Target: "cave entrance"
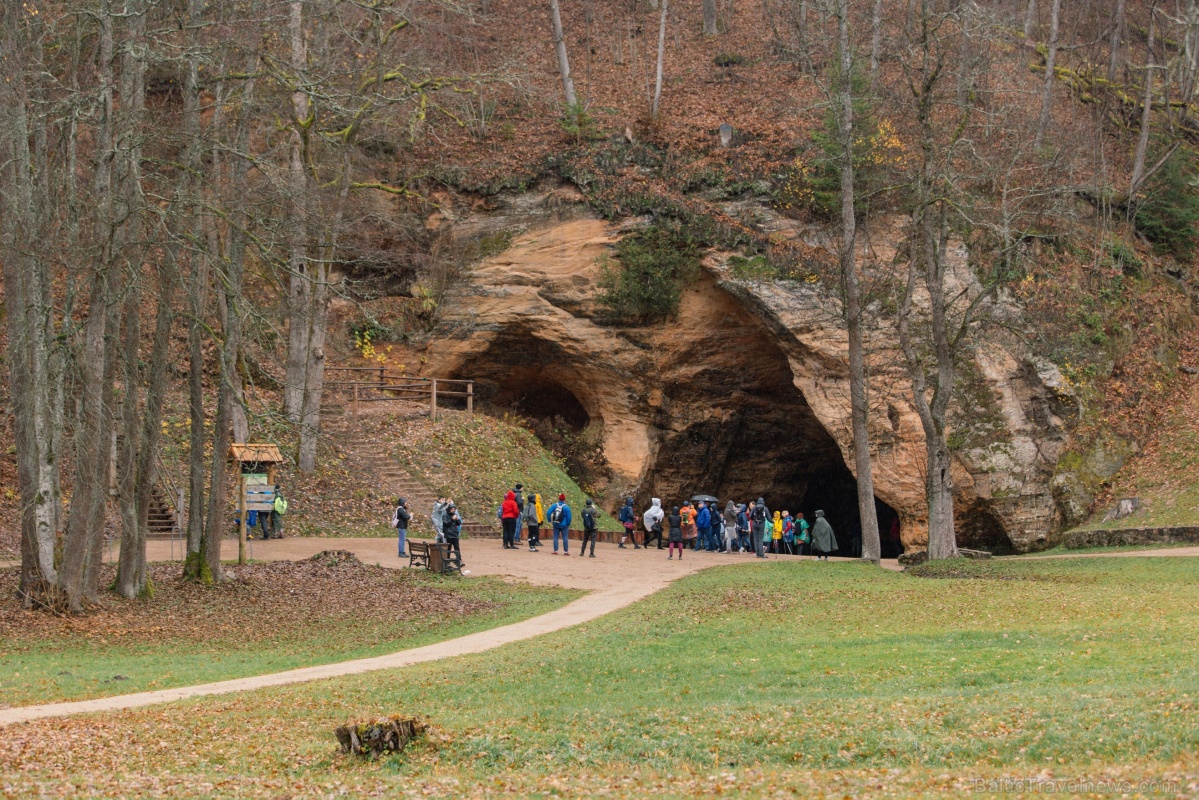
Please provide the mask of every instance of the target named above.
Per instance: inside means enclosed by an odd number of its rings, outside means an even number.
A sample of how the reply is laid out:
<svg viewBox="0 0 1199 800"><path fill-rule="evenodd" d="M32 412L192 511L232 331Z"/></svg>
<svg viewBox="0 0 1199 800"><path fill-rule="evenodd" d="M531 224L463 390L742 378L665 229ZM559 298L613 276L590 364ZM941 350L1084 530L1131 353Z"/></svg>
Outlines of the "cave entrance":
<svg viewBox="0 0 1199 800"><path fill-rule="evenodd" d="M856 482L837 444L794 381L790 361L773 338L752 322L724 331L720 345L702 353L703 368L685 380L667 381L664 389L672 417L669 429L662 429L653 460L637 498L640 507L656 496L670 506L699 493L719 496L721 510L729 499L739 503L763 497L771 511L802 512L811 525L817 510L823 510L838 539L838 556L860 556L861 531ZM898 541L887 536L900 520L896 511L883 500L875 500L884 552L893 557L898 554Z"/></svg>
<svg viewBox="0 0 1199 800"><path fill-rule="evenodd" d="M513 398L509 405L519 413L540 420L561 421L574 431L579 432L585 429L591 421L590 415L578 399L571 391L555 381L543 379L531 382L526 388L515 387L509 391Z"/></svg>
<svg viewBox="0 0 1199 800"><path fill-rule="evenodd" d="M817 475L797 476L797 483L804 485L802 497L794 504L798 508L779 506L780 510L790 510L793 517L799 510L812 525L815 519L815 510L822 510L833 528L838 544L835 555L849 557L861 557L862 529L857 494L857 482L850 470L843 464L837 469L825 471ZM881 558L897 558L903 551L899 537L900 527L899 514L877 495L874 499L874 511L879 527ZM784 504L788 501L788 497L782 497Z"/></svg>

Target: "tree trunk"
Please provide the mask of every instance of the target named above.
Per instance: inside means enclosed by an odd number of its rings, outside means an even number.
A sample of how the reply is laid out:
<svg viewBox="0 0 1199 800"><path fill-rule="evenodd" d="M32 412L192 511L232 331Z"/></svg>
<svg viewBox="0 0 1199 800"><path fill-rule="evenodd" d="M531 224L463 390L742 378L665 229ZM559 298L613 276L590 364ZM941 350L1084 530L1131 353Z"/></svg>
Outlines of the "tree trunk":
<svg viewBox="0 0 1199 800"><path fill-rule="evenodd" d="M1037 0L1028 0L1025 16L1023 30L1024 36L1026 40L1032 40L1034 33L1036 24L1037 10Z"/></svg>
<svg viewBox="0 0 1199 800"><path fill-rule="evenodd" d="M241 308L246 236L249 220L246 206L240 199L246 196L249 162L239 154L232 162L229 183L233 203L227 237L226 256L218 263L227 310L219 367L220 384L213 440L210 489L201 551L208 573L205 577L215 581L221 580L221 540L231 521L228 512L227 458L231 440L232 405L236 400L235 381L239 380L236 369L242 336L242 313ZM253 108L256 79L246 79L232 146L232 153L243 154L247 151ZM261 63L257 56L251 56L247 72L255 76Z"/></svg>
<svg viewBox="0 0 1199 800"><path fill-rule="evenodd" d="M142 521L146 511L139 505L140 463L145 445L140 427L145 415L151 414L151 408L140 409L141 364L140 353L141 329L140 321L141 287L145 274L145 259L141 162L142 158L141 133L144 124L145 100L145 0L127 0L124 15L128 33L123 43L120 141L124 149L125 170L122 176L122 214L127 231L126 271L129 276L125 302L125 331L122 351L124 356L123 382L124 390L119 493L122 527L116 586L118 593L127 598L139 596L144 589L145 567L145 530ZM152 424L158 426L158 415L153 415Z"/></svg>
<svg viewBox="0 0 1199 800"><path fill-rule="evenodd" d="M23 605L59 605L59 577L54 557L60 503L54 471L58 469L57 454L52 448L54 426L61 423L52 404L49 337L53 335L51 280L48 266L39 253L42 238L39 221L51 212L38 206L38 195L30 142L43 139L36 133L46 120L29 116L30 101L26 70L34 70L34 46L27 42L25 8L6 3L0 13L0 47L11 63L0 86L0 206L0 228L8 335L7 343L21 510L21 568L19 592Z"/></svg>
<svg viewBox="0 0 1199 800"><path fill-rule="evenodd" d="M1033 149L1035 151L1040 148L1045 133L1051 122L1052 102L1052 90L1056 79L1055 68L1056 57L1058 46L1060 9L1061 0L1052 0L1050 37L1047 49L1045 73L1042 95L1041 108Z"/></svg>
<svg viewBox="0 0 1199 800"><path fill-rule="evenodd" d="M1116 5L1110 39L1109 52L1108 81L1113 83L1116 81L1119 63L1119 58L1125 27L1125 10L1126 0L1116 0Z"/></svg>
<svg viewBox="0 0 1199 800"><path fill-rule="evenodd" d="M870 77L871 93L876 92L880 63L881 41L883 14L883 0L874 0L871 23L872 27L870 62Z"/></svg>
<svg viewBox="0 0 1199 800"><path fill-rule="evenodd" d="M661 4L655 87L652 106L652 117L656 120L659 112L664 66L664 55L668 6L668 0L662 0Z"/></svg>
<svg viewBox="0 0 1199 800"><path fill-rule="evenodd" d="M703 0L702 4L703 16L703 36L714 36L718 34L717 10L716 0Z"/></svg>
<svg viewBox="0 0 1199 800"><path fill-rule="evenodd" d="M550 0L552 29L560 75L563 84L567 113L577 125L579 110L565 41L558 0Z"/></svg>
<svg viewBox="0 0 1199 800"><path fill-rule="evenodd" d="M327 329L329 298L327 267L323 264L318 267L313 289L313 299L311 311L311 336L308 347L310 362L307 370L304 401L304 413L301 421L298 466L302 472L314 471L319 441L321 407L325 361L325 344Z"/></svg>
<svg viewBox="0 0 1199 800"><path fill-rule="evenodd" d="M907 279L897 322L899 341L912 385L912 399L924 432L927 459L926 494L929 516L929 558L948 558L957 554L953 507L951 458L947 440L946 417L954 388L956 341L950 332L946 305L945 254L949 236L948 203L943 197L939 181L936 138L938 98L935 91L944 66L941 54L934 54L932 24L926 1L920 19L920 75L911 84L914 88L919 136L920 171L915 182L913 218ZM922 281L929 296L928 341L918 343L912 330L917 288ZM925 364L928 350L935 364Z"/></svg>
<svg viewBox="0 0 1199 800"><path fill-rule="evenodd" d="M186 579L203 580L207 569L204 536L204 504L207 475L205 463L205 421L203 375L204 365L203 350L204 318L207 312L210 274L209 255L205 250L207 235L202 185L199 180L188 179L189 221L194 242L189 259L188 308L189 414L187 549L183 572ZM200 110L199 68L195 32L192 32L184 83L184 125L188 151L189 175L199 175L204 148ZM198 0L189 0L189 30L194 31L198 24ZM214 127L220 127L221 90L218 86L214 106ZM214 157L213 171L219 170L220 160Z"/></svg>
<svg viewBox="0 0 1199 800"><path fill-rule="evenodd" d="M293 116L290 147L290 199L292 222L291 227L288 284L289 331L284 391L285 412L289 420L299 424L303 415L303 404L309 355L311 293L309 260L307 256L308 238L308 181L305 167L309 133L312 124L310 99L301 82L307 70L307 47L304 39L303 0L290 0L289 30L291 51L291 66L296 88L291 94Z"/></svg>
<svg viewBox="0 0 1199 800"><path fill-rule="evenodd" d="M1155 43L1155 32L1156 2L1150 6L1150 15L1146 54L1146 59L1140 128L1135 153L1129 192L1130 199L1134 198L1145 178L1145 169L1150 135L1155 65L1155 58L1153 50Z"/></svg>
<svg viewBox="0 0 1199 800"><path fill-rule="evenodd" d="M929 511L929 530L928 555L930 560L952 558L958 555L954 527L954 518L951 473L951 457L943 437L936 436L928 439L926 492Z"/></svg>
<svg viewBox="0 0 1199 800"><path fill-rule="evenodd" d="M877 518L875 510L868 422L868 410L863 337L861 290L856 268L856 223L854 173L854 121L852 83L852 53L850 49L848 0L836 0L836 11L838 31L837 118L840 158L842 244L840 258L841 276L845 293L845 306L848 334L852 428L853 432L855 471L862 537L862 559L875 562L881 557Z"/></svg>

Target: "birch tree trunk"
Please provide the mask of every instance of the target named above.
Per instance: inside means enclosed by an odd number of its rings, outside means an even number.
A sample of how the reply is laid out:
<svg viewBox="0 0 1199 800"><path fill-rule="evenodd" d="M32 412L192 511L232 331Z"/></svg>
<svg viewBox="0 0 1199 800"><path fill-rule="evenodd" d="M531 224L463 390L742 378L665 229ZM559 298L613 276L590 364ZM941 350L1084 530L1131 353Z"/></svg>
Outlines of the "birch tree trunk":
<svg viewBox="0 0 1199 800"><path fill-rule="evenodd" d="M850 48L848 0L835 0L838 35L838 52L836 97L840 168L842 241L840 258L841 276L845 293L845 309L847 322L850 377L851 411L854 448L855 472L862 538L862 559L879 562L880 548L877 516L875 509L868 421L868 401L865 366L861 293L855 254L856 224L854 173L854 117L852 83L852 53Z"/></svg>
<svg viewBox="0 0 1199 800"><path fill-rule="evenodd" d="M552 29L560 75L563 84L567 113L577 125L578 119L578 106L564 35L559 6L559 0L550 0Z"/></svg>
<svg viewBox="0 0 1199 800"><path fill-rule="evenodd" d="M714 36L718 34L717 8L716 0L702 0L703 20L703 36Z"/></svg>

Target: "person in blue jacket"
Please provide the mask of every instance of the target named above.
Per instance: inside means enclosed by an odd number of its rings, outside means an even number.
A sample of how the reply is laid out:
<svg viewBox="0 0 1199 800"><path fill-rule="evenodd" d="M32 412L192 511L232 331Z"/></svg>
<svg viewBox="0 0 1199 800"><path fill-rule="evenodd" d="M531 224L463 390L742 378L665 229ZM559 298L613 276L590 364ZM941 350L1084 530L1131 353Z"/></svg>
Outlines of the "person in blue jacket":
<svg viewBox="0 0 1199 800"><path fill-rule="evenodd" d="M548 516L553 529L553 554L557 554L558 550L559 537L561 536L564 555L569 553L569 533L572 516L571 508L566 502L566 497L564 493L558 496L558 500L550 509Z"/></svg>
<svg viewBox="0 0 1199 800"><path fill-rule="evenodd" d="M618 518L624 529L624 533L621 538L619 545L619 549L625 549L625 542L627 538L631 538L635 549L641 549L637 542L634 528L635 524L636 516L633 509L634 498L630 496L626 498L625 504L620 509Z"/></svg>
<svg viewBox="0 0 1199 800"><path fill-rule="evenodd" d="M696 519L696 524L698 535L696 549L711 550L710 532L711 524L711 513L705 502L701 501L699 504Z"/></svg>

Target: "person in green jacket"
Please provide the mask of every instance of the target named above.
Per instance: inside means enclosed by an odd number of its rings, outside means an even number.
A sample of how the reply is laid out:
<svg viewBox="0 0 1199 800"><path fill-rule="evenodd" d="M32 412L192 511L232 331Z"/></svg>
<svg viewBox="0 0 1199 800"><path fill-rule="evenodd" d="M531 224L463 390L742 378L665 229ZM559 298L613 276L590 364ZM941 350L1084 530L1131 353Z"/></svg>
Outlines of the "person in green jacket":
<svg viewBox="0 0 1199 800"><path fill-rule="evenodd" d="M838 549L838 545L832 527L825 518L822 509L815 512L816 519L811 531L813 552L820 558L824 560L828 560L828 554Z"/></svg>

